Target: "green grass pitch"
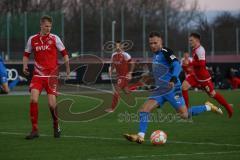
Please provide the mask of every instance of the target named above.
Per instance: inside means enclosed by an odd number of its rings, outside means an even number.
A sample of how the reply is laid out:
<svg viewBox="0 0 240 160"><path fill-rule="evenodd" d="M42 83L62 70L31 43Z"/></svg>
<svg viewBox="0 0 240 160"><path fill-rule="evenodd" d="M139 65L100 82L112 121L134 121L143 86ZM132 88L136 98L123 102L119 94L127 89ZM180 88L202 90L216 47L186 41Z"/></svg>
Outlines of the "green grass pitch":
<svg viewBox="0 0 240 160"><path fill-rule="evenodd" d="M130 143L123 138L122 134L127 132L136 133L138 129L138 122L120 122L118 114L127 112L132 113L136 112L143 100L140 100L139 105L134 108L130 108L121 103L115 112L104 117L90 122L60 122L63 136L59 139L54 139L52 132L52 124L50 114L48 109L46 96L41 96L39 103L39 120L40 138L30 141L24 139L25 135L30 131L31 127L29 119L29 96L0 96L0 159L5 160L54 160L66 160L71 159L75 160L86 159L92 160L117 159L121 160L134 159L138 160L143 159L162 159L160 160L171 159L186 160L199 159L224 160L222 159L240 160L240 91L220 91L234 107L234 114L231 119L227 118L227 114L223 107L224 116L215 115L214 113L205 113L199 116L193 118L191 122L166 121L150 123L146 137L147 141L143 144ZM150 144L149 139L150 133L158 129L164 130L168 135L168 142L163 146L154 146ZM217 104L214 100L208 97L205 93L199 92L190 92L190 103L193 105L201 104L208 100ZM89 100L88 98L78 98L78 100L86 106L97 104L98 101ZM174 113L174 110L167 104L161 109L163 113ZM76 112L87 108L74 106L73 111ZM60 95L59 100L62 98Z"/></svg>

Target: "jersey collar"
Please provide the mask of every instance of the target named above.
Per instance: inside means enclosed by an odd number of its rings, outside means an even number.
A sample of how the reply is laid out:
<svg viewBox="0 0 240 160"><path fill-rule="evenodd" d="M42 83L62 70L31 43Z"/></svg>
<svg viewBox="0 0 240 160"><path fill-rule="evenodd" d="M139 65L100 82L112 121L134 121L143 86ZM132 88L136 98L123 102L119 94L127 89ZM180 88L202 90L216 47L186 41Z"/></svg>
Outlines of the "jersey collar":
<svg viewBox="0 0 240 160"><path fill-rule="evenodd" d="M193 51L197 50L201 45L200 45L195 48L193 48Z"/></svg>
<svg viewBox="0 0 240 160"><path fill-rule="evenodd" d="M50 33L49 33L45 35L41 35L40 31L39 33L38 33L40 37L45 37L43 38L48 37L49 37Z"/></svg>
<svg viewBox="0 0 240 160"><path fill-rule="evenodd" d="M163 46L162 48L155 52L155 54L160 54L164 48Z"/></svg>

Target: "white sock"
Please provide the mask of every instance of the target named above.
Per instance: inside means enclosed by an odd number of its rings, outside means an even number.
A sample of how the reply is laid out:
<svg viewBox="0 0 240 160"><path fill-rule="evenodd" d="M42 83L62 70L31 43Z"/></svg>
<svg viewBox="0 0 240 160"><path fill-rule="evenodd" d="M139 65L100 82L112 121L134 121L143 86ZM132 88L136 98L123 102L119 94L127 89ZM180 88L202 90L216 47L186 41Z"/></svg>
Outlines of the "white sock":
<svg viewBox="0 0 240 160"><path fill-rule="evenodd" d="M145 133L141 132L140 132L137 134L142 137L143 139L145 135Z"/></svg>
<svg viewBox="0 0 240 160"><path fill-rule="evenodd" d="M207 111L211 111L211 107L209 105L205 105Z"/></svg>

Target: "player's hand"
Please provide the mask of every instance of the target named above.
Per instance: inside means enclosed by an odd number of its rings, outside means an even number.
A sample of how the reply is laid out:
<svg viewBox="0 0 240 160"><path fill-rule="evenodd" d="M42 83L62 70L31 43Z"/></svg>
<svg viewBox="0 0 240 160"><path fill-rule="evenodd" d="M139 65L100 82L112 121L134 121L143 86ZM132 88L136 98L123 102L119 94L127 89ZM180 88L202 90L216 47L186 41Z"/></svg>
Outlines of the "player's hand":
<svg viewBox="0 0 240 160"><path fill-rule="evenodd" d="M169 85L172 89L174 87L176 82L177 82L177 77L173 76L170 80L169 83Z"/></svg>
<svg viewBox="0 0 240 160"><path fill-rule="evenodd" d="M112 77L112 72L110 70L108 73L109 77Z"/></svg>
<svg viewBox="0 0 240 160"><path fill-rule="evenodd" d="M111 65L108 69L109 78L110 77L112 77L112 70Z"/></svg>
<svg viewBox="0 0 240 160"><path fill-rule="evenodd" d="M132 78L132 72L130 72L127 74L127 77L130 81Z"/></svg>
<svg viewBox="0 0 240 160"><path fill-rule="evenodd" d="M23 71L24 75L28 76L30 74L28 70L28 66L23 66Z"/></svg>
<svg viewBox="0 0 240 160"><path fill-rule="evenodd" d="M169 82L169 86L170 88L174 88L175 84L174 82Z"/></svg>
<svg viewBox="0 0 240 160"><path fill-rule="evenodd" d="M66 80L70 79L70 69L66 69Z"/></svg>

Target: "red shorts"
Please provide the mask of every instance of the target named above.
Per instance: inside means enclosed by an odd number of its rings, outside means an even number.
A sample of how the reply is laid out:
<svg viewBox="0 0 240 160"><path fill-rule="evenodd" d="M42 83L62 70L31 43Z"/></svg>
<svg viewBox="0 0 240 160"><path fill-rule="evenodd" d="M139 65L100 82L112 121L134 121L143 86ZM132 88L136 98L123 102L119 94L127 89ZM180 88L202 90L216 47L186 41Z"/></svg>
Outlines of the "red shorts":
<svg viewBox="0 0 240 160"><path fill-rule="evenodd" d="M191 74L192 75L188 75L185 80L191 85L191 87L201 88L202 89L207 90L205 91L209 94L213 92L212 91L214 90L214 85L211 80L212 79L202 82L198 81L195 76Z"/></svg>
<svg viewBox="0 0 240 160"><path fill-rule="evenodd" d="M33 77L30 84L29 88L30 92L32 89L37 89L41 93L43 89L45 89L48 95L49 94L57 95L57 91L58 79L57 77L43 77L33 76Z"/></svg>
<svg viewBox="0 0 240 160"><path fill-rule="evenodd" d="M127 88L125 87L129 87L128 86L129 79L125 77L120 77L122 78L118 78L117 82L117 86L122 89Z"/></svg>

